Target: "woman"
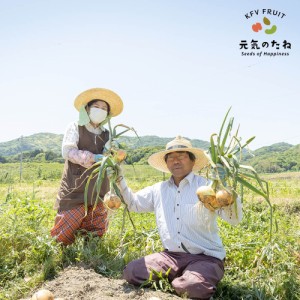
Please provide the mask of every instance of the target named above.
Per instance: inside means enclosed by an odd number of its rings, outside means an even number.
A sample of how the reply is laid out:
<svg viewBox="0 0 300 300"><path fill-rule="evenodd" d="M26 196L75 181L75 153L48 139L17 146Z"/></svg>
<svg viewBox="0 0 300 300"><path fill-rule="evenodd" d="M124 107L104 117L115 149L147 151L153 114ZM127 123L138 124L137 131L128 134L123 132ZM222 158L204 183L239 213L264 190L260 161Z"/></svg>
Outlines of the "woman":
<svg viewBox="0 0 300 300"><path fill-rule="evenodd" d="M93 189L96 179L91 180L88 191L88 207L87 214L85 217L84 196L84 192L86 181L93 169L91 166L102 158L103 152L108 148L109 134L108 130L103 127L108 118L119 115L123 109L123 103L121 99L117 94L110 90L102 88L94 88L85 91L78 95L74 103L75 108L79 111L79 121L71 123L67 128L62 143L62 154L65 159L64 169L55 207L57 209L57 213L54 226L51 230L51 236L64 245L68 245L74 242L76 233L80 230L84 232L91 232L96 235L101 237L105 232L107 228L107 212L99 198L95 210L94 205L96 201L96 193L93 194ZM107 177L104 178L99 197L103 198L105 194L109 189L109 183Z"/></svg>

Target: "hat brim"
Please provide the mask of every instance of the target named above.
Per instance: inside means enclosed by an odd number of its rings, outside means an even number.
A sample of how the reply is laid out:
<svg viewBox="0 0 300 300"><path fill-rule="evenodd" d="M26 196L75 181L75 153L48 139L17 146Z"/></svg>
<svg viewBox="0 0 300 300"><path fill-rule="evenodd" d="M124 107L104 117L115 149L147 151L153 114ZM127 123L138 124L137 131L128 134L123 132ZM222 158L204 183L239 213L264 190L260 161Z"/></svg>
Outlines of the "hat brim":
<svg viewBox="0 0 300 300"><path fill-rule="evenodd" d="M210 163L203 149L197 148L177 148L175 149L167 150L152 154L149 158L148 161L149 165L150 165L156 169L165 173L170 173L170 172L165 161L165 155L169 153L175 152L182 151L190 152L194 154L196 158L194 168L193 166L193 171L199 171Z"/></svg>
<svg viewBox="0 0 300 300"><path fill-rule="evenodd" d="M114 92L110 90L102 88L94 88L87 90L78 95L75 100L74 103L75 108L79 111L82 105L84 105L84 106L89 102L96 99L101 100L102 100L108 103L110 107L110 115L114 117L115 116L119 115L123 110L123 102L119 96Z"/></svg>

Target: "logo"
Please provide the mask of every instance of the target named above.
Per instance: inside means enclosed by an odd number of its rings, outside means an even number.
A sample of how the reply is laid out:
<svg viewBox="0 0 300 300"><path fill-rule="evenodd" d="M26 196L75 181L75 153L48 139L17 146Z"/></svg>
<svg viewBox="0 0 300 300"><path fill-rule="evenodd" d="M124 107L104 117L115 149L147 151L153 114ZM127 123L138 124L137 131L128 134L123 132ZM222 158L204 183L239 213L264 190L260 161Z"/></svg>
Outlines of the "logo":
<svg viewBox="0 0 300 300"><path fill-rule="evenodd" d="M264 28L262 27L261 23L256 23L252 25L252 29L254 32L258 32ZM274 24L269 30L268 28L263 31L267 34L274 34L276 32L277 28L276 24L275 26ZM271 24L270 20L266 17L263 18L263 22L265 25L269 25Z"/></svg>
<svg viewBox="0 0 300 300"><path fill-rule="evenodd" d="M255 9L245 14L247 28L251 28L248 31L250 37L247 39L242 39L239 44L240 49L242 56L260 56L258 57L267 56L271 57L280 56L290 56L290 50L292 46L291 42L286 39L282 39L276 38L276 33L280 32L281 37L283 32L284 26L284 20L287 15L280 11L272 9Z"/></svg>

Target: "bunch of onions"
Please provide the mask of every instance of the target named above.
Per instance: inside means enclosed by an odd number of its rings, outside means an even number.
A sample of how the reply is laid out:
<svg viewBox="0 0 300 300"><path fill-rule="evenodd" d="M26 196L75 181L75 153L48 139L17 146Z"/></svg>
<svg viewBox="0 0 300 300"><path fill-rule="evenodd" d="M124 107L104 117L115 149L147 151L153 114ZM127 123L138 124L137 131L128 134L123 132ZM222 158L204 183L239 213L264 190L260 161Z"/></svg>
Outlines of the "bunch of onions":
<svg viewBox="0 0 300 300"><path fill-rule="evenodd" d="M243 151L255 137L252 137L243 144L241 142L242 139L238 136L239 126L235 133L232 133L232 130L234 118L230 117L225 130L225 126L229 112L231 108L229 108L222 123L219 134L215 133L210 136L210 145L209 150L205 153L209 162L208 166L205 168L206 172L206 177L211 180L210 186L199 187L196 193L199 199L205 207L213 211L218 208L234 204L237 197L237 190L239 186L242 191L244 187L261 196L265 199L269 206L270 210L270 240L272 236L273 214L273 208L270 201L268 183L260 178L254 168L251 166L241 164L241 162ZM220 169L224 176L220 176ZM235 209L235 204L231 206ZM230 136L231 137L228 143L227 142ZM241 198L244 196L242 192Z"/></svg>
<svg viewBox="0 0 300 300"><path fill-rule="evenodd" d="M232 193L227 189L223 188L216 191L213 189L211 185L209 186L202 186L197 189L196 193L199 199L207 209L213 211L222 207L230 205L234 202L234 198Z"/></svg>
<svg viewBox="0 0 300 300"><path fill-rule="evenodd" d="M110 121L108 118L108 122L110 134L109 147L105 152L103 158L88 169L92 169L92 171L89 175L85 184L84 199L85 212L87 215L88 207L88 192L90 183L92 179L97 178L92 192L92 198L96 198L94 205L94 209L95 209L99 201L102 201L106 208L113 210L120 208L121 204L124 203L126 211L133 226L135 228L128 209L125 203L118 187L117 182L120 178L118 173L120 169L120 165L126 160L127 154L125 150L121 148L117 140L120 136L128 131L133 131L137 135L135 130L132 128L122 124L118 124L112 128ZM107 168L111 168L114 172L114 176L109 176L110 184L110 190L105 195L102 200L100 193L102 185L107 173ZM117 128L124 128L123 132L117 133Z"/></svg>

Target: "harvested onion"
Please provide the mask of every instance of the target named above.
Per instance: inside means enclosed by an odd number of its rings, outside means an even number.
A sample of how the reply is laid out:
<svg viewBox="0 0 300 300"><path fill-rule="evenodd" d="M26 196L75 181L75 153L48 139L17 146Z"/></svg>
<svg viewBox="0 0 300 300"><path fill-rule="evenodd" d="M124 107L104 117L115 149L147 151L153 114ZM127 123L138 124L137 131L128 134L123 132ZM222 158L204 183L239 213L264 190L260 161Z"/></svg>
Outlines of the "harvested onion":
<svg viewBox="0 0 300 300"><path fill-rule="evenodd" d="M126 151L122 149L118 149L114 155L115 161L118 163L120 163L125 160L125 159L127 155Z"/></svg>
<svg viewBox="0 0 300 300"><path fill-rule="evenodd" d="M227 190L226 189L222 189L222 190L217 191L216 195L216 199L218 203L219 207L227 206L233 203L234 202L232 193L231 193Z"/></svg>
<svg viewBox="0 0 300 300"><path fill-rule="evenodd" d="M199 199L204 205L206 208L212 211L219 208L230 205L234 202L232 193L225 189L218 190L217 192L210 186L202 186L197 189L196 193Z"/></svg>
<svg viewBox="0 0 300 300"><path fill-rule="evenodd" d="M110 191L105 194L103 202L105 206L109 208L110 209L118 209L121 205L121 199L114 193Z"/></svg>
<svg viewBox="0 0 300 300"><path fill-rule="evenodd" d="M200 201L204 203L209 203L216 200L216 196L215 192L212 187L208 186L202 186L197 189L196 193Z"/></svg>
<svg viewBox="0 0 300 300"><path fill-rule="evenodd" d="M30 299L35 300L54 300L54 295L49 290L43 289L41 290L40 290L33 294L32 298Z"/></svg>

